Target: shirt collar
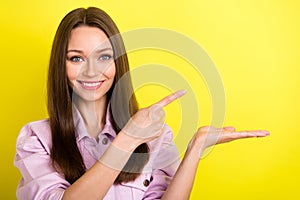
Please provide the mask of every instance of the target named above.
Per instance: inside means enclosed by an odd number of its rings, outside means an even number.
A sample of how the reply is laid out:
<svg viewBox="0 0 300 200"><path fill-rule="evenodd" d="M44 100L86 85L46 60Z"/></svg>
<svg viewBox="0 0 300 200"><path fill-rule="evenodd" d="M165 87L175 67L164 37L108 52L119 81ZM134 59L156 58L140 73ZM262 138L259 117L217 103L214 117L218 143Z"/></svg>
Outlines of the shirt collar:
<svg viewBox="0 0 300 200"><path fill-rule="evenodd" d="M84 121L79 111L74 103L72 105L73 117L75 128L75 134L77 141L80 141L82 138L87 137L91 138L86 129ZM112 125L111 120L112 122L112 117L110 109L110 104L109 102L107 107L106 114L106 118L104 127L102 131L100 132L98 137L102 134L106 134L112 136L113 138L116 137L116 133Z"/></svg>

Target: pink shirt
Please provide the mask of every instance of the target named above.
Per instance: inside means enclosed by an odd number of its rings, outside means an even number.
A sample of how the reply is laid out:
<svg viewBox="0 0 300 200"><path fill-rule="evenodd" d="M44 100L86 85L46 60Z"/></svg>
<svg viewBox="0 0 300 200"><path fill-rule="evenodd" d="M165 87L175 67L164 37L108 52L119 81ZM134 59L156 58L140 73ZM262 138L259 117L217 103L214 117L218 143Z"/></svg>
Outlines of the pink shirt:
<svg viewBox="0 0 300 200"><path fill-rule="evenodd" d="M63 175L58 172L52 167L50 158L51 140L51 133L48 119L29 123L22 128L17 140L17 151L14 163L16 167L20 170L22 177L16 192L18 199L31 200L43 200L47 199L52 200L61 199L65 190L71 185L65 180ZM107 200L119 200L123 199L127 200L154 199L160 199L175 173L179 164L179 156L177 148L172 141L173 135L172 131L166 124L163 129L163 133L161 137L148 143L150 150L150 159L143 169L142 173L135 181L112 186L109 190L104 199ZM78 110L74 107L74 121L76 129L76 138L77 144L83 158L86 168L89 169L101 156L115 137L116 133L112 126L110 112L107 112L106 119L106 123L103 129L98 136L98 143L95 138L90 137L86 130L83 120Z"/></svg>

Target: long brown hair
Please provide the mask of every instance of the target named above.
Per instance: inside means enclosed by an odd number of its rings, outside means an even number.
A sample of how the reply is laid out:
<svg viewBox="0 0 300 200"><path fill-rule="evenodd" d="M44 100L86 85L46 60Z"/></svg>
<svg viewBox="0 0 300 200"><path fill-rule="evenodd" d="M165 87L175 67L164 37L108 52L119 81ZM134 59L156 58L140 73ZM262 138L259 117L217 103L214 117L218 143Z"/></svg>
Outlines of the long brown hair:
<svg viewBox="0 0 300 200"><path fill-rule="evenodd" d="M115 59L116 73L114 82L107 94L108 99L111 99L113 93L117 97L114 102L114 106L118 108L123 108L129 93L130 95L129 106L126 111L118 110L118 115L113 115L112 123L117 133L123 128L129 119L138 109L138 105L134 94L130 76L128 76L129 66L127 56L122 38L120 36L118 28L108 14L98 8L90 7L86 9L79 8L72 11L65 16L58 27L53 43L50 59L48 77L48 109L52 138L51 158L54 166L58 168L64 175L66 180L72 184L85 173L86 169L81 155L76 142L75 133L75 129L72 111L72 88L69 87L66 72L66 57L69 37L72 30L77 27L83 25L97 27L102 30L106 34L108 38L115 37L110 41L114 51ZM148 145L145 143L137 147L134 152L143 156L136 157L137 154L133 154L115 181L115 184L132 181L138 177L144 166L148 162L149 156L148 154L149 150ZM126 74L126 81L122 80L121 86L114 90L116 83ZM111 105L110 110L114 109Z"/></svg>

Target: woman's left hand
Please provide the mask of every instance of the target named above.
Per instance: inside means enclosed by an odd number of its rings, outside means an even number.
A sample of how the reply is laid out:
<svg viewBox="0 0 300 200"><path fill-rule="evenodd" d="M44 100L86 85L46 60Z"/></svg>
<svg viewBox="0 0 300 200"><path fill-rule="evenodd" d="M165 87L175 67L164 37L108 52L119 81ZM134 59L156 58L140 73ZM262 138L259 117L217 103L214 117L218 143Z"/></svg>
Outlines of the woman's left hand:
<svg viewBox="0 0 300 200"><path fill-rule="evenodd" d="M252 130L240 131L236 131L234 127L230 127L216 128L212 126L203 126L205 127L200 127L194 135L189 145L189 148L198 148L199 150L200 155L201 155L203 151L207 148L216 144L220 144L230 142L235 140L247 138L262 137L268 136L270 134L268 131L264 130Z"/></svg>

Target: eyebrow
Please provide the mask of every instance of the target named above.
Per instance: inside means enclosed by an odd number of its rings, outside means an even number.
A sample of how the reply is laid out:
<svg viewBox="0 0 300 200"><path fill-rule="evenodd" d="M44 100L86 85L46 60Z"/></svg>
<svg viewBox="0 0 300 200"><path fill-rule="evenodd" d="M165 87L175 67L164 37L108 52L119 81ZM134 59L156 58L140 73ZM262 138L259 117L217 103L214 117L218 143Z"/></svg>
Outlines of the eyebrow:
<svg viewBox="0 0 300 200"><path fill-rule="evenodd" d="M106 47L108 48L99 49L95 51L98 53L109 50L113 51L114 50L110 47ZM71 49L67 51L67 53L71 52L82 53L84 52L81 50L75 49Z"/></svg>

